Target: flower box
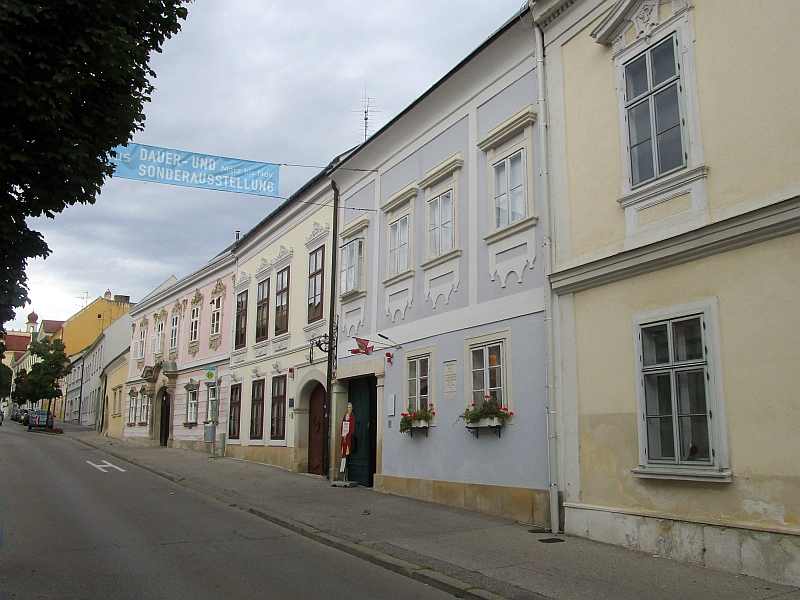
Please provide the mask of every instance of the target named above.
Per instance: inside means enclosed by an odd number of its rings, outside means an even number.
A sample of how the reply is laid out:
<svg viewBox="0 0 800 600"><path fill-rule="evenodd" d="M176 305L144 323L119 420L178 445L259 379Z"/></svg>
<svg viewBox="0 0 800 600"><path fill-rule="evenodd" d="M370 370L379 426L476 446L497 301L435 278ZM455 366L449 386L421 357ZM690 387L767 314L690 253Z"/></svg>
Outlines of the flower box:
<svg viewBox="0 0 800 600"><path fill-rule="evenodd" d="M500 439L502 429L505 425L505 422L498 418L494 417L490 417L488 418L482 418L474 423L467 423L465 426L474 437L478 438L481 429L488 429L494 433Z"/></svg>

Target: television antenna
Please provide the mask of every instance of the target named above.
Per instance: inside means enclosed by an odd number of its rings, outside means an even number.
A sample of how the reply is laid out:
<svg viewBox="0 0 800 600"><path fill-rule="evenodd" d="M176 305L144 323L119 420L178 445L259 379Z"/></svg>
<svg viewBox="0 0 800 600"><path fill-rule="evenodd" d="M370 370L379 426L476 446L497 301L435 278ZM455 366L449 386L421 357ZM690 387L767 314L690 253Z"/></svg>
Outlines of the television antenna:
<svg viewBox="0 0 800 600"><path fill-rule="evenodd" d="M88 304L88 300L89 296L88 291L85 291L82 296L75 297L81 301L80 305L82 309L86 307Z"/></svg>
<svg viewBox="0 0 800 600"><path fill-rule="evenodd" d="M369 134L373 132L374 127L370 121L371 116L375 113L382 112L374 108L374 98L367 96L367 88L365 84L364 95L362 102L362 108L358 111L350 111L353 112L357 112L363 115L363 124L359 127L363 130L364 141L368 140Z"/></svg>

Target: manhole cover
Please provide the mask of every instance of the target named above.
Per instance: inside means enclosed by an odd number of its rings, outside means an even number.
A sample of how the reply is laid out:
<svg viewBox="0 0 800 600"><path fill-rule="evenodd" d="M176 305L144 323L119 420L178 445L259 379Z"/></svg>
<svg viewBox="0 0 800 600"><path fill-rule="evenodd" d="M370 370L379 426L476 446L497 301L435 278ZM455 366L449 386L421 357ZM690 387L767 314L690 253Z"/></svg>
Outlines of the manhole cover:
<svg viewBox="0 0 800 600"><path fill-rule="evenodd" d="M564 542L565 540L561 538L544 538L537 541L544 543L557 543Z"/></svg>

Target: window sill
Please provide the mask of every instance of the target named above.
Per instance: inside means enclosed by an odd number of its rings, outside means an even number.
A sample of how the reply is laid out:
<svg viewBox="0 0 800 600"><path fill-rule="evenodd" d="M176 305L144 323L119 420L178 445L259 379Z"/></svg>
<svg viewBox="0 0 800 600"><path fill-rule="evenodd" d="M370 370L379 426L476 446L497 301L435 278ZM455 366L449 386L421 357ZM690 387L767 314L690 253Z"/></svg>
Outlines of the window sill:
<svg viewBox="0 0 800 600"><path fill-rule="evenodd" d="M197 422L184 422L183 425L184 428L186 428L190 429L196 426L197 426Z"/></svg>
<svg viewBox="0 0 800 600"><path fill-rule="evenodd" d="M732 482L732 472L730 469L694 468L685 468L661 466L640 466L631 470L636 477L646 479L678 480L685 481L700 481L726 483Z"/></svg>
<svg viewBox="0 0 800 600"><path fill-rule="evenodd" d="M138 426L146 426L149 424L145 421L142 421L137 423Z"/></svg>
<svg viewBox="0 0 800 600"><path fill-rule="evenodd" d="M462 254L462 249L455 249L434 257L420 265L420 269L427 270L454 259L459 258Z"/></svg>
<svg viewBox="0 0 800 600"><path fill-rule="evenodd" d="M255 344L251 347L255 350L268 346L270 341L268 337L263 339L257 340Z"/></svg>
<svg viewBox="0 0 800 600"><path fill-rule="evenodd" d="M683 168L676 172L662 176L660 178L638 185L634 190L618 199L618 203L624 208L634 206L654 199L659 196L668 194L678 188L698 180L706 178L709 170L707 166L702 165L691 169Z"/></svg>
<svg viewBox="0 0 800 600"><path fill-rule="evenodd" d="M136 425L136 423L134 422L129 422L125 424L127 425L125 426L130 427L135 427Z"/></svg>
<svg viewBox="0 0 800 600"><path fill-rule="evenodd" d="M363 290L353 290L340 295L340 299L343 303L357 300L366 297L367 292Z"/></svg>
<svg viewBox="0 0 800 600"><path fill-rule="evenodd" d="M490 245L533 227L538 223L538 217L534 216L530 216L514 223L501 229L497 230L483 238L487 245Z"/></svg>
<svg viewBox="0 0 800 600"><path fill-rule="evenodd" d="M287 447L287 443L285 439L283 440L274 440L270 439L267 444L268 446L275 447Z"/></svg>
<svg viewBox="0 0 800 600"><path fill-rule="evenodd" d="M382 284L386 287L407 279L413 278L415 271L412 269L407 269L403 271L394 275L383 280Z"/></svg>

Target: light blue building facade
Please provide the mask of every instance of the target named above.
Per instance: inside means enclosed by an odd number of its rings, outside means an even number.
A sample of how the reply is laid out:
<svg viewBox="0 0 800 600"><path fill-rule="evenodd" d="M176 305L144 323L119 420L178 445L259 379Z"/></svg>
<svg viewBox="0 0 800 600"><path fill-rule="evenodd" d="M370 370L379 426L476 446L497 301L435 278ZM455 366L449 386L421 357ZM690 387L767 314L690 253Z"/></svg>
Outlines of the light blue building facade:
<svg viewBox="0 0 800 600"><path fill-rule="evenodd" d="M354 405L355 429L348 466L349 478L383 491L435 501L550 527L548 450L545 234L539 221L542 209L535 39L522 11L401 114L343 160L331 176L341 191L338 234L338 351L333 394L334 438L348 403ZM461 415L486 401L504 415L468 424ZM419 417L401 432L403 413ZM367 341L368 353L360 353L356 338ZM331 460L338 468L340 455Z"/></svg>

